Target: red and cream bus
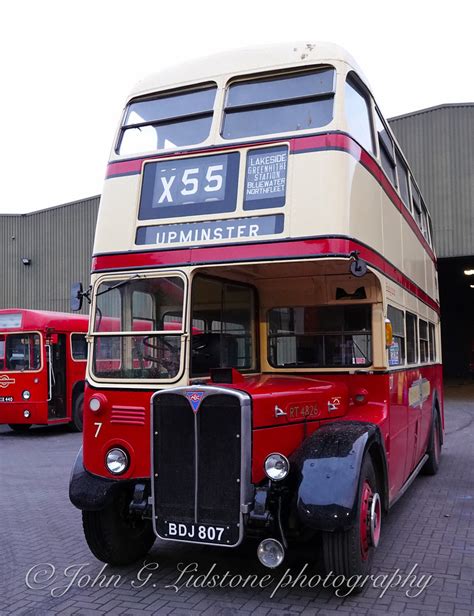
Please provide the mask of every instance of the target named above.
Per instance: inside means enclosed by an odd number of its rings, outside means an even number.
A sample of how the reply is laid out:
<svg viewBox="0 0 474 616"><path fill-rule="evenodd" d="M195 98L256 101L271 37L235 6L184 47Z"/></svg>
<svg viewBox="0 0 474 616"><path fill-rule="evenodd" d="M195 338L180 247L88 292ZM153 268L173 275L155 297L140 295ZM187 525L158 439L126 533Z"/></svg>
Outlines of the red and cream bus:
<svg viewBox="0 0 474 616"><path fill-rule="evenodd" d="M92 266L91 309L83 444L70 481L70 500L83 511L84 532L92 552L105 563L124 564L144 556L156 539L234 547L247 537L259 537L258 558L269 567L277 566L296 544L313 540L328 570L345 575L367 573L380 538L382 514L391 508L421 470L436 473L444 434L437 275L430 218L413 175L359 68L343 48L319 43L276 46L228 53L174 67L142 81L129 97L114 141L99 212ZM120 330L111 332L103 325L105 316L120 319ZM113 349L114 362L103 364L103 348Z"/></svg>
<svg viewBox="0 0 474 616"><path fill-rule="evenodd" d="M34 424L52 425L69 424L77 431L82 431L82 421L87 349L86 335L88 326L88 317L70 314L35 310L11 309L1 309L0 314L0 424L9 424L14 431L26 431Z"/></svg>

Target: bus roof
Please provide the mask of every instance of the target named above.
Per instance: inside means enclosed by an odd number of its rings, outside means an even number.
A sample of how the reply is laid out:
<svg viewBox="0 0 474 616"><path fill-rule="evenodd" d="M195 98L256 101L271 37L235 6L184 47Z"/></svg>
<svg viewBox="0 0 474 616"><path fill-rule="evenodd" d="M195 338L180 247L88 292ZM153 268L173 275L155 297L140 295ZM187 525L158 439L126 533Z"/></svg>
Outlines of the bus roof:
<svg viewBox="0 0 474 616"><path fill-rule="evenodd" d="M49 328L57 330L62 329L69 331L75 331L86 332L88 325L88 316L74 314L49 311L10 308L12 309L0 309L0 332L6 331L39 330L43 330ZM21 315L20 325L17 325L18 320L12 319L13 315ZM5 319L10 315L10 320Z"/></svg>
<svg viewBox="0 0 474 616"><path fill-rule="evenodd" d="M217 80L221 77L265 72L269 70L275 70L298 66L310 66L315 64L341 62L346 64L357 72L360 78L369 86L361 70L351 55L342 47L332 43L299 41L236 49L203 57L168 67L141 80L130 93L131 98L165 89L182 86L187 84L200 83Z"/></svg>

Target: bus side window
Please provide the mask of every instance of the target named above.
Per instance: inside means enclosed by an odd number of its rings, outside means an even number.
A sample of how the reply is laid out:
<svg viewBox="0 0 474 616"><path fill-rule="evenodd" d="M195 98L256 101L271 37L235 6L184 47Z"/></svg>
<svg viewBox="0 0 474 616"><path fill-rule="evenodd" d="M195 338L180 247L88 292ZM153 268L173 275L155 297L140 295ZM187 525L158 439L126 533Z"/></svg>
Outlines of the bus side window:
<svg viewBox="0 0 474 616"><path fill-rule="evenodd" d="M422 212L421 197L419 192L417 188L414 184L412 179L412 188L413 210L413 214L416 222L419 228L422 229Z"/></svg>
<svg viewBox="0 0 474 616"><path fill-rule="evenodd" d="M0 370L4 370L5 368L5 358L4 360L5 354L5 336L0 336Z"/></svg>
<svg viewBox="0 0 474 616"><path fill-rule="evenodd" d="M434 324L430 323L428 324L429 330L429 360L433 363L436 359L436 347L435 332L435 328Z"/></svg>
<svg viewBox="0 0 474 616"><path fill-rule="evenodd" d="M404 315L403 311L395 308L389 305L387 309L387 316L391 323L392 327L393 341L388 350L389 358L389 366L403 365L405 361L405 332Z"/></svg>
<svg viewBox="0 0 474 616"><path fill-rule="evenodd" d="M421 223L421 230L424 237L428 243L429 245L430 243L429 227L428 222L428 215L426 207L422 199L421 204L422 204Z"/></svg>
<svg viewBox="0 0 474 616"><path fill-rule="evenodd" d="M71 347L72 354L72 358L79 361L87 359L87 343L85 338L85 334L72 334Z"/></svg>
<svg viewBox="0 0 474 616"><path fill-rule="evenodd" d="M418 349L417 322L417 316L411 313L406 312L406 329L407 351L407 363L412 364L417 363Z"/></svg>
<svg viewBox="0 0 474 616"><path fill-rule="evenodd" d="M382 118L380 113L377 108L377 112L375 117L380 151L380 155L382 167L389 178L394 187L397 187L396 174L396 170L394 154L394 147L392 139L389 134L388 130Z"/></svg>
<svg viewBox="0 0 474 616"><path fill-rule="evenodd" d="M349 134L364 148L371 153L375 153L370 114L370 108L369 99L350 75L345 85L345 98L346 120Z"/></svg>
<svg viewBox="0 0 474 616"><path fill-rule="evenodd" d="M419 319L419 333L420 355L420 362L423 363L427 362L429 359L429 352L428 329L428 325L425 320Z"/></svg>
<svg viewBox="0 0 474 616"><path fill-rule="evenodd" d="M412 211L411 208L409 192L409 187L408 170L398 150L396 152L396 160L398 176L399 186L400 195L405 206L409 211Z"/></svg>

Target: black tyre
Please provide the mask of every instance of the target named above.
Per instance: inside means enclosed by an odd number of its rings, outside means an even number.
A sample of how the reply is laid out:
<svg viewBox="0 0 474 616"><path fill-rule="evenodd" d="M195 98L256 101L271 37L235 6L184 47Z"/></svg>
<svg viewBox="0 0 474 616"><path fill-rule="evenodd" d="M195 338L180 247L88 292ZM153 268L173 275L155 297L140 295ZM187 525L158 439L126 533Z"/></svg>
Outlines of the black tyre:
<svg viewBox="0 0 474 616"><path fill-rule="evenodd" d="M9 424L9 426L12 430L16 432L23 433L27 432L31 427L32 424Z"/></svg>
<svg viewBox="0 0 474 616"><path fill-rule="evenodd" d="M155 535L150 521L131 517L128 512L128 506L131 499L123 492L112 505L100 511L83 511L82 514L84 534L89 547L94 556L103 562L113 565L127 565L133 563L147 554L155 542Z"/></svg>
<svg viewBox="0 0 474 616"><path fill-rule="evenodd" d="M76 398L73 405L73 409L71 422L70 426L72 431L78 432L82 432L83 428L83 420L84 398L84 393L80 393Z"/></svg>
<svg viewBox="0 0 474 616"><path fill-rule="evenodd" d="M365 576L370 572L373 556L380 537L381 519L381 504L376 476L370 455L366 455L362 465L359 483L357 513L356 521L353 527L347 531L325 532L322 536L324 566L327 573L333 572L334 575L344 575L346 579L356 575ZM354 587L353 592L361 592L362 588ZM371 519L373 524L373 530L371 531ZM371 517L372 507L374 512Z"/></svg>
<svg viewBox="0 0 474 616"><path fill-rule="evenodd" d="M435 475L438 471L440 465L441 449L441 432L440 427L439 414L437 410L435 410L429 448L427 451L428 455L428 458L423 467L423 474L430 475Z"/></svg>

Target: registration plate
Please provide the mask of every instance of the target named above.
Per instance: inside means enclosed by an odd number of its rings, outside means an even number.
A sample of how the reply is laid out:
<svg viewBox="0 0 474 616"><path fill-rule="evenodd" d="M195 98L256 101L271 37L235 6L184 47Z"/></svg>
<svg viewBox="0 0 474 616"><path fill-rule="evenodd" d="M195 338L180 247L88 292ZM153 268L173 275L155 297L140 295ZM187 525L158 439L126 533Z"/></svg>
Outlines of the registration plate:
<svg viewBox="0 0 474 616"><path fill-rule="evenodd" d="M230 538L230 526L217 526L204 524L176 522L168 521L164 523L164 537L168 539L205 543L226 544L231 543Z"/></svg>
<svg viewBox="0 0 474 616"><path fill-rule="evenodd" d="M14 401L14 398L11 396L0 396L0 403L10 403Z"/></svg>

